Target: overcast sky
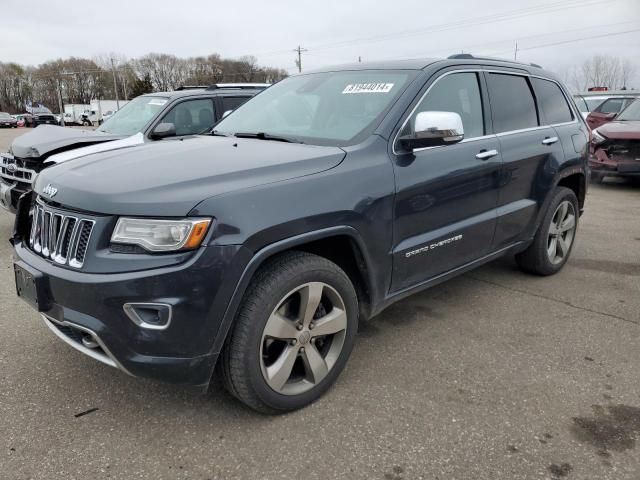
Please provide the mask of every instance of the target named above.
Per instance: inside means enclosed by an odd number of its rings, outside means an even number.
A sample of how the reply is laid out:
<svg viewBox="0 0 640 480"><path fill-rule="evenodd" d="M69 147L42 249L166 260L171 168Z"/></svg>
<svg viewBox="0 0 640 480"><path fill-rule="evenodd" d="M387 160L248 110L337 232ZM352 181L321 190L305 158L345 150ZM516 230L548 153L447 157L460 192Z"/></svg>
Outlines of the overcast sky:
<svg viewBox="0 0 640 480"><path fill-rule="evenodd" d="M101 0L4 0L0 3L2 36L0 60L35 65L49 60L71 56L90 57L116 52L133 58L150 52L171 53L180 56L205 55L216 52L225 57L256 56L260 64L279 67L295 72L294 48L300 45L309 50L303 54L303 69L356 61L360 55L364 61L395 58L440 57L461 51L513 58L516 40L519 48L518 60L538 63L561 74L572 66L595 54L608 54L633 59L638 65L633 87L640 88L640 0L445 0L395 0L388 2L353 0L230 0L226 2L209 0Z"/></svg>

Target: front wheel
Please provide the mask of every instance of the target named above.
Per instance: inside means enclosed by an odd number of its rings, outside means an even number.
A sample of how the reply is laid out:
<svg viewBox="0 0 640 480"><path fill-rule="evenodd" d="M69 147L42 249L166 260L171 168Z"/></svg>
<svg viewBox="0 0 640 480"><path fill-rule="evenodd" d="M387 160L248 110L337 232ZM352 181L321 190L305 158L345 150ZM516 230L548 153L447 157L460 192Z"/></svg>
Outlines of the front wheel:
<svg viewBox="0 0 640 480"><path fill-rule="evenodd" d="M516 261L521 268L528 272L540 275L550 275L558 272L568 260L574 243L579 216L579 209L577 197L571 189L564 187L558 187L552 199L531 245L524 251L516 255Z"/></svg>
<svg viewBox="0 0 640 480"><path fill-rule="evenodd" d="M302 252L290 252L273 259L258 271L244 298L234 328L222 354L220 367L226 387L234 396L253 409L267 414L282 413L304 407L325 393L343 369L352 350L358 321L358 303L354 288L348 277L337 265L322 257Z"/></svg>

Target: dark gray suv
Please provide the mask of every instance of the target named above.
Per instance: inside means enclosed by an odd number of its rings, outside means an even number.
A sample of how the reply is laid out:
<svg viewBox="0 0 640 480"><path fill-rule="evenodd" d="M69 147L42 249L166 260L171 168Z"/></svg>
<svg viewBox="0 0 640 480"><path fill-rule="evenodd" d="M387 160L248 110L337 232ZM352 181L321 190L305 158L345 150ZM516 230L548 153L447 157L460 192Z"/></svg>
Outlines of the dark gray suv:
<svg viewBox="0 0 640 480"><path fill-rule="evenodd" d="M21 197L13 238L17 294L39 311L44 322L60 339L91 357L130 374L172 382L207 386L216 369L233 395L259 412L276 413L303 407L325 393L343 369L352 349L359 324L394 302L503 255L514 254L522 269L542 276L558 272L569 259L587 187L588 130L570 96L555 76L536 66L460 55L443 60L417 60L343 66L293 76L262 92L220 122L211 136L186 137L182 141L150 143L116 152L99 153L47 169L38 176L33 193Z"/></svg>

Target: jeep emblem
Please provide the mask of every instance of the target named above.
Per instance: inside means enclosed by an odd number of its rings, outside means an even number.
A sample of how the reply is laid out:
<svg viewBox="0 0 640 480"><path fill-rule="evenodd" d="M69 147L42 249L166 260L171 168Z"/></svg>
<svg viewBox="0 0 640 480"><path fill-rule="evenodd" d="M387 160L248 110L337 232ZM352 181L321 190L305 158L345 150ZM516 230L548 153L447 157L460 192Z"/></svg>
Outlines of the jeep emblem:
<svg viewBox="0 0 640 480"><path fill-rule="evenodd" d="M54 187L50 184L46 184L48 185L43 189L42 193L49 196L50 197L54 197L57 193L58 189Z"/></svg>

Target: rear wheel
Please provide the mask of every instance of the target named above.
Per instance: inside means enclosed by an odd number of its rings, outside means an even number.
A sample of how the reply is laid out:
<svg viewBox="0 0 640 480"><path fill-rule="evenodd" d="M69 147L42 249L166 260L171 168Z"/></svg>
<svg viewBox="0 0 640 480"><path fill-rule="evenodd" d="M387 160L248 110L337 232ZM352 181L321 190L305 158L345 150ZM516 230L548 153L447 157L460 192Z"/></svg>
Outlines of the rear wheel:
<svg viewBox="0 0 640 480"><path fill-rule="evenodd" d="M337 265L322 257L302 252L290 252L268 262L256 275L246 294L233 330L223 352L220 366L227 389L246 405L262 413L280 413L303 407L319 398L336 379L348 360L357 330L358 310L356 293L348 277Z"/></svg>
<svg viewBox="0 0 640 480"><path fill-rule="evenodd" d="M523 252L516 255L516 261L523 270L540 275L550 275L559 271L567 261L573 247L578 221L578 201L573 191L565 187L559 187L553 197L547 211L531 245Z"/></svg>

